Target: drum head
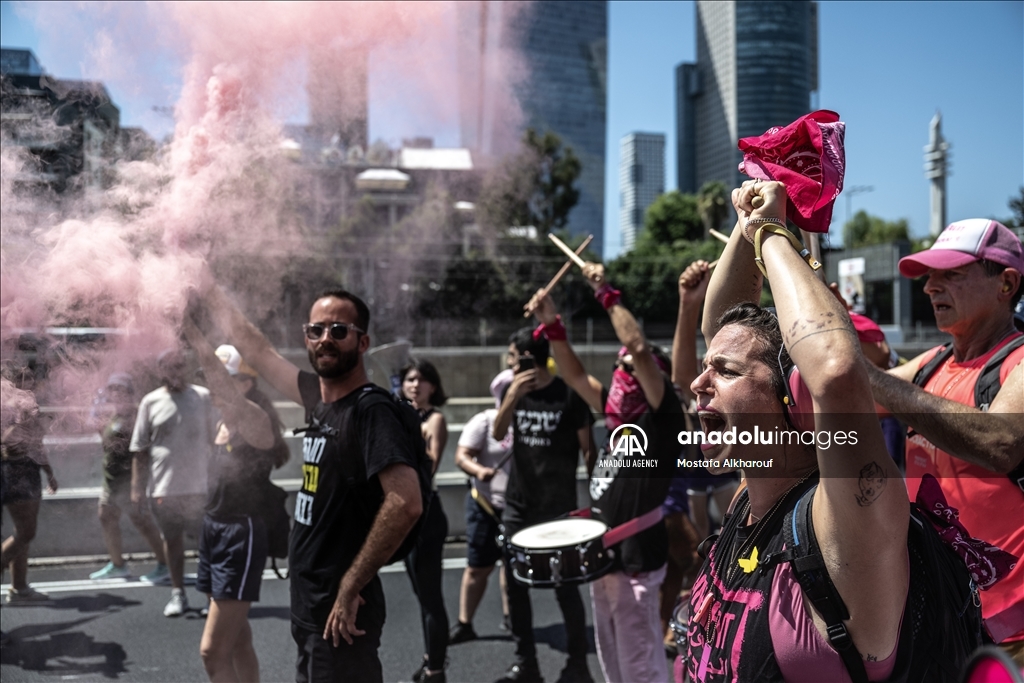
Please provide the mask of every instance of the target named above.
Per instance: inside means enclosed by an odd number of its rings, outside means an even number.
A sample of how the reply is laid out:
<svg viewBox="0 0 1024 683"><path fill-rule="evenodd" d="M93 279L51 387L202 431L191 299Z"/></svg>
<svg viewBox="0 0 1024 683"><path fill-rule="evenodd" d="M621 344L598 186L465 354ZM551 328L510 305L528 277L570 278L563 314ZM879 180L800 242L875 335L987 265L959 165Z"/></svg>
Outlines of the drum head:
<svg viewBox="0 0 1024 683"><path fill-rule="evenodd" d="M568 518L544 523L525 528L513 535L511 539L512 544L521 548L536 549L546 549L570 546L596 539L602 536L608 529L607 525L597 520L582 518Z"/></svg>

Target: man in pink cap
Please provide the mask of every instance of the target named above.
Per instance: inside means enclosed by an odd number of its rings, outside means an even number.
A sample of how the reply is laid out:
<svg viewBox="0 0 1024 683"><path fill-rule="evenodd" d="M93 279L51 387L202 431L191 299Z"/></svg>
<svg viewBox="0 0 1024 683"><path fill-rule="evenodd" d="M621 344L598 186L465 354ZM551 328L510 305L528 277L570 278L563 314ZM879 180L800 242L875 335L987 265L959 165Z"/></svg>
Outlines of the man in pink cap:
<svg viewBox="0 0 1024 683"><path fill-rule="evenodd" d="M1024 497L1024 335L1014 327L1014 308L1021 298L1024 261L1020 239L998 221L971 218L948 225L930 249L901 259L899 268L904 277L927 277L924 290L931 300L938 328L952 336L952 343L928 351L889 372L870 367L872 388L876 401L910 426L906 450L907 482L911 500L915 499L922 475L929 473L937 477L950 506L959 510L960 518L970 533L1019 557L1024 556L1024 529L1020 514ZM1010 575L981 592L984 623L989 635L1024 666L1024 565L1019 561Z"/></svg>

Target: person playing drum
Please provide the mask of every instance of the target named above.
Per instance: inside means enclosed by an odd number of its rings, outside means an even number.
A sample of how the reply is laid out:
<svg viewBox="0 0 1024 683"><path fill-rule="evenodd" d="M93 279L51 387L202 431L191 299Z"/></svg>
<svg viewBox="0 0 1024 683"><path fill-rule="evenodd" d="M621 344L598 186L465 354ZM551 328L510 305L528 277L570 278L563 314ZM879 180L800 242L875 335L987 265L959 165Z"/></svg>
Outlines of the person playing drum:
<svg viewBox="0 0 1024 683"><path fill-rule="evenodd" d="M511 538L520 530L567 514L577 508L576 475L581 448L588 460L588 469L592 468L594 455L591 433L592 416L586 404L562 379L552 376L547 370L549 351L548 340L526 327L511 335L507 363L516 373L502 400L491 432L496 440L503 439L511 423L513 430L513 448L512 467L506 491L506 506L502 517L506 538ZM515 660L501 680L518 682L543 681L537 660L532 623L532 609L527 586L516 581L508 557L504 564L512 632L516 642ZM591 681L586 660L588 647L583 603L576 585L564 584L554 588L565 622L569 656L561 680Z"/></svg>
<svg viewBox="0 0 1024 683"><path fill-rule="evenodd" d="M622 346L616 361L611 386L606 388L586 371L570 345L553 302L543 289L527 305L539 320L562 377L594 409L604 414L611 437L606 451L600 457L591 477L592 516L612 527L651 515L651 525L614 546L614 570L591 583L597 653L605 679L611 683L668 681L660 614L659 589L665 577L669 542L660 510L676 472L676 459L682 451L676 436L685 425L682 407L671 383L671 362L662 350L647 341L630 311L620 303L620 295L605 279L603 265L587 263L582 271L609 315Z"/></svg>

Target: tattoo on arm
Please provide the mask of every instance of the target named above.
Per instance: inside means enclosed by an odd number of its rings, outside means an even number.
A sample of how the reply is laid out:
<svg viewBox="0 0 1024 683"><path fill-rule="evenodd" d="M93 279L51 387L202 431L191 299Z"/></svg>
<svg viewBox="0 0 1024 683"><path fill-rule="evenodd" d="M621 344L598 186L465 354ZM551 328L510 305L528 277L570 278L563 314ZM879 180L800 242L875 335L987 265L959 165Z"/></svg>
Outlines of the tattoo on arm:
<svg viewBox="0 0 1024 683"><path fill-rule="evenodd" d="M871 462L863 467L860 472L858 483L861 493L855 497L860 506L865 507L870 505L880 496L886 485L887 479L883 468L877 462Z"/></svg>

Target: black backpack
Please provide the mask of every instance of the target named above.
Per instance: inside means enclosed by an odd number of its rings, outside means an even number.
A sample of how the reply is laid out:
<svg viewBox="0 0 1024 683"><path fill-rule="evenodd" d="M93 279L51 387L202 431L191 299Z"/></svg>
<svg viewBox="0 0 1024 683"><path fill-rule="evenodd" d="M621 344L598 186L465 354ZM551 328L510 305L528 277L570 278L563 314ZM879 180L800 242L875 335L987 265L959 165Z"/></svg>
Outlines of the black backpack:
<svg viewBox="0 0 1024 683"><path fill-rule="evenodd" d="M888 681L931 683L945 681L958 681L962 670L974 651L985 643L978 590L961 558L944 543L917 505L912 503L908 536L908 547L910 562L910 582L893 672ZM831 644L840 655L854 683L867 683L868 679L862 659L842 622L849 614L825 567L811 522L811 509L816 484L804 494L783 526L787 550L777 559L789 561L802 590L824 619Z"/></svg>
<svg viewBox="0 0 1024 683"><path fill-rule="evenodd" d="M1024 344L1024 336L1019 336L1002 347L985 365L975 385L974 396L975 406L985 413L1001 388L1000 374L1002 365L1008 356ZM953 353L954 349L951 343L946 343L931 360L919 369L912 382L919 387L923 388L932 375L940 368ZM1007 475L1024 493L1024 461ZM914 435L913 429L907 435Z"/></svg>

